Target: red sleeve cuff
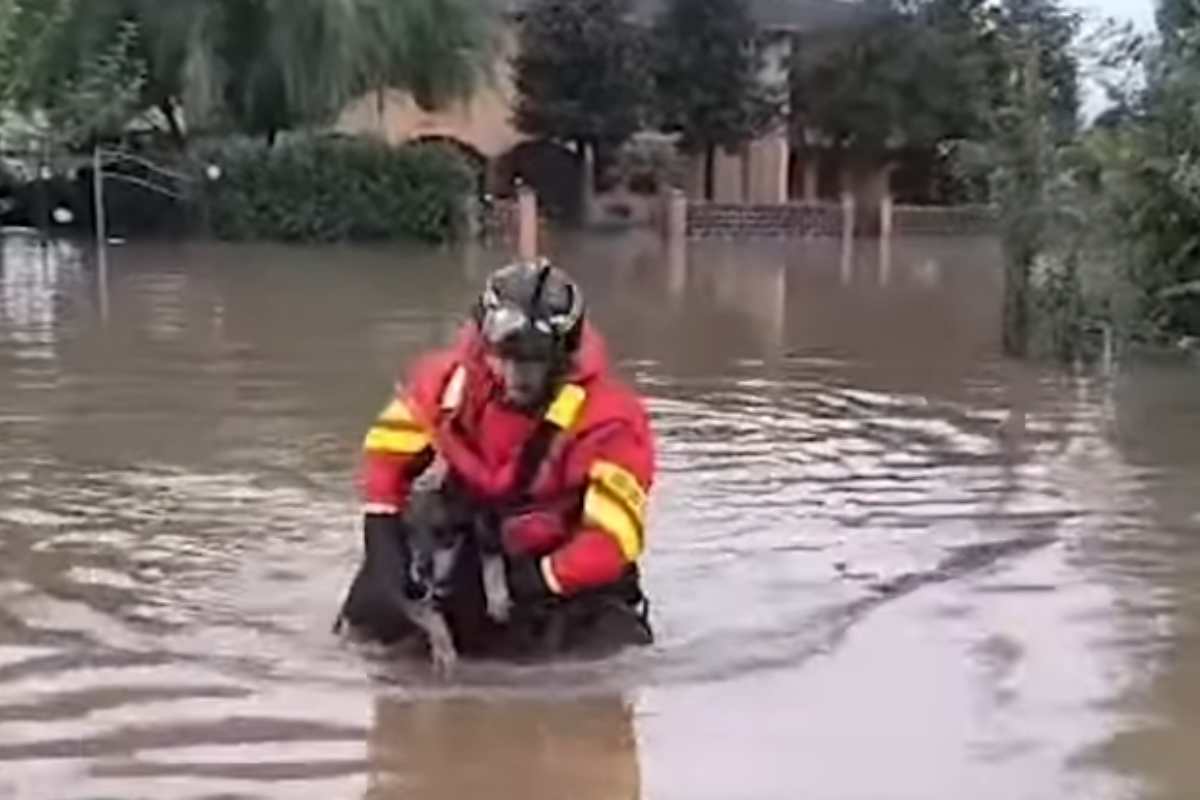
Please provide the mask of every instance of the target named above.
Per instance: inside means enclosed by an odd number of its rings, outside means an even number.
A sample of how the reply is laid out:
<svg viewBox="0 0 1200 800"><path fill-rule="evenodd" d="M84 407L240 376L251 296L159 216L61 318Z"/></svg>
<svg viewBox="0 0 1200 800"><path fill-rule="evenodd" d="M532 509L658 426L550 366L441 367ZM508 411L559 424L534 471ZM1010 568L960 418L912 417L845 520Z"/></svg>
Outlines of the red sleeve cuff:
<svg viewBox="0 0 1200 800"><path fill-rule="evenodd" d="M550 556L550 569L563 595L571 595L584 590L602 587L616 582L622 577L628 564L616 540L604 531L589 527L582 530L567 544Z"/></svg>

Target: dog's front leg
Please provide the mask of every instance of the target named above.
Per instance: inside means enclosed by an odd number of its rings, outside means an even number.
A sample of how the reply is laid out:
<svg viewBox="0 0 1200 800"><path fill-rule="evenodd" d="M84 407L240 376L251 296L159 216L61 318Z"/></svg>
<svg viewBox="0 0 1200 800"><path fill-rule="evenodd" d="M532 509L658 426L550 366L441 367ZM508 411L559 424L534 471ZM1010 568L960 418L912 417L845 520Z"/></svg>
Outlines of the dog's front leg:
<svg viewBox="0 0 1200 800"><path fill-rule="evenodd" d="M497 623L504 624L509 621L512 607L512 602L509 590L503 556L496 554L483 554L481 558L482 576L488 616Z"/></svg>
<svg viewBox="0 0 1200 800"><path fill-rule="evenodd" d="M434 611L434 618L428 629L432 663L435 674L443 678L451 677L457 665L458 655L448 626L442 614Z"/></svg>
<svg viewBox="0 0 1200 800"><path fill-rule="evenodd" d="M444 616L431 601L420 601L412 606L410 615L414 622L425 632L429 645L432 664L435 674L444 678L451 676L457 664L458 656L448 624Z"/></svg>

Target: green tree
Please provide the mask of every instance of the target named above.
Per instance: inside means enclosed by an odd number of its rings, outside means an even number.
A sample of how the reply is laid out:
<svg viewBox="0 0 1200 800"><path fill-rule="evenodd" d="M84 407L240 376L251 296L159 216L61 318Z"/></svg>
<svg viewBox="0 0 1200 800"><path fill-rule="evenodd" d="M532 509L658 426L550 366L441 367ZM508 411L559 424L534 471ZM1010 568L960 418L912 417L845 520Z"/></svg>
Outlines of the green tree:
<svg viewBox="0 0 1200 800"><path fill-rule="evenodd" d="M642 126L647 93L647 68L643 30L630 19L632 0L537 0L527 8L519 29L519 54L514 58L515 82L519 94L514 119L519 129L532 135L574 143L579 153L586 147L613 151Z"/></svg>
<svg viewBox="0 0 1200 800"><path fill-rule="evenodd" d="M1016 92L1024 91L1022 82L1027 70L1034 69L1044 98L1043 106L1052 134L1058 142L1069 140L1079 131L1080 89L1080 60L1078 39L1082 22L1081 14L1058 0L1007 0L992 12L994 66L991 74L996 77L1001 107Z"/></svg>
<svg viewBox="0 0 1200 800"><path fill-rule="evenodd" d="M1050 329L1045 346L1066 358L1079 338L1083 324L1078 269L1079 243L1083 230L1078 191L1078 111L1079 55L1076 41L1081 17L1055 0L1011 0L989 12L989 37L986 41L989 108L975 137L960 148L962 158L989 176L991 197L999 207L1005 258L1004 341L1006 352L1017 357L1031 354L1038 327Z"/></svg>
<svg viewBox="0 0 1200 800"><path fill-rule="evenodd" d="M1026 66L1010 43L1018 36L1036 45L1039 80L1045 89L1056 130L1066 137L1075 132L1078 106L1077 61L1071 45L1077 29L1077 20L1054 3L1037 0L1010 0L998 5L979 0L871 0L863 8L859 23L837 31L816 31L797 37L791 62L790 97L792 140L802 148L814 142L872 159L898 147L932 156L956 140L988 140L1011 104L1011 93Z"/></svg>
<svg viewBox="0 0 1200 800"><path fill-rule="evenodd" d="M653 28L653 74L656 93L655 104L660 126L666 132L679 134L683 152L704 154L704 190L706 198L712 198L715 152L718 147L731 152L770 126L776 120L781 107L778 88L763 82L764 59L761 36L744 0L671 0Z"/></svg>
<svg viewBox="0 0 1200 800"><path fill-rule="evenodd" d="M1035 328L1048 322L1059 330L1051 334L1049 346L1060 357L1067 357L1079 337L1082 322L1076 249L1070 241L1079 235L1079 217L1073 214L1075 187L1071 164L1079 110L1077 37L1081 17L1054 0L1009 0L997 13L996 37L998 101L985 142L991 152L995 193L1001 209L1006 262L1005 318L1004 339L1006 351L1015 356L1029 355ZM1039 300L1044 312L1047 305L1055 306L1052 314L1034 315ZM1034 271L1040 262L1043 266L1041 276Z"/></svg>
<svg viewBox="0 0 1200 800"><path fill-rule="evenodd" d="M969 8L952 0L940 0L915 10L878 2L869 7L862 24L839 31L820 31L798 37L791 62L790 83L793 139L803 145L811 137L826 145L864 155L877 155L892 147L929 148L949 138L964 138L976 131L986 103L986 64Z"/></svg>
<svg viewBox="0 0 1200 800"><path fill-rule="evenodd" d="M1135 294L1130 328L1135 336L1200 336L1200 14L1196 5L1188 0L1169 0L1159 5L1159 44L1146 55L1145 88L1121 100L1121 117L1114 123L1090 133L1087 142L1093 168L1097 211L1092 228L1113 265Z"/></svg>
<svg viewBox="0 0 1200 800"><path fill-rule="evenodd" d="M19 0L0 0L0 105L6 111L10 111L31 93L40 80L44 67L44 54L63 26L70 8L66 0L41 3L30 3Z"/></svg>
<svg viewBox="0 0 1200 800"><path fill-rule="evenodd" d="M437 104L470 91L484 78L494 51L490 7L470 0L133 0L75 0L60 43L46 52L51 84L60 84L83 71L84 56L113 46L132 23L141 34L134 54L147 67L139 98L140 107L160 109L169 129L181 144L186 129L225 127L273 140L282 131L328 122L353 98L365 92L392 87L412 90L424 104Z"/></svg>
<svg viewBox="0 0 1200 800"><path fill-rule="evenodd" d="M26 135L45 144L76 144L95 137L119 132L136 109L145 69L137 55L141 36L135 22L121 19L104 40L85 40L80 37L82 4L75 0L7 0L0 25L4 37L1 70L6 75L0 96L8 111L23 114Z"/></svg>

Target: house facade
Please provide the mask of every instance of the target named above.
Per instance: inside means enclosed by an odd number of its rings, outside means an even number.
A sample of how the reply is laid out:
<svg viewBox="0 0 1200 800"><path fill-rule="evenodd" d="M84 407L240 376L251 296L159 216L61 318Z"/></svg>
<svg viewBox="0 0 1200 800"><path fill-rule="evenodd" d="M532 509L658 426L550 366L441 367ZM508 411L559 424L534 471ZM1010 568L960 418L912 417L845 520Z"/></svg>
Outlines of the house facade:
<svg viewBox="0 0 1200 800"><path fill-rule="evenodd" d="M341 132L374 137L393 144L425 139L447 140L458 144L484 167L486 190L502 195L508 191L515 176L529 173L535 147L547 148L515 128L512 117L516 96L511 64L517 46L514 26L521 13L522 0L515 0L508 17L515 24L504 33L491 78L470 97L437 110L422 109L408 92L393 90L363 96L347 106L335 127ZM723 203L774 204L803 200L831 199L846 191L870 196L886 190L886 171L880 168L838 165L832 180L827 174L830 165L820 151L793 152L785 123L732 153L718 150L714 166L713 201ZM785 85L795 36L817 29L846 26L861 18L861 5L843 0L750 0L750 9L768 41L762 80ZM686 192L691 198L702 198L704 183L702 158L689 165ZM665 0L640 0L635 9L639 19L648 24L660 10ZM548 188L559 203L569 203L570 190L561 186ZM580 168L575 175L559 179L579 181L584 171ZM543 193L536 178L530 181Z"/></svg>

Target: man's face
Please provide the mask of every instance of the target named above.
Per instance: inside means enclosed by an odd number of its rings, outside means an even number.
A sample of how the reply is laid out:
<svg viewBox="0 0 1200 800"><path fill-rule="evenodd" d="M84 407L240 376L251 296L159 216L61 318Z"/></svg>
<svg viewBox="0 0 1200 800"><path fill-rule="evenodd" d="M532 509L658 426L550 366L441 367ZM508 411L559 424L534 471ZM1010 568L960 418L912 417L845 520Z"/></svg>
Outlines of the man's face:
<svg viewBox="0 0 1200 800"><path fill-rule="evenodd" d="M492 355L488 355L487 360L488 367L503 388L505 402L518 409L527 410L538 408L550 395L552 372L550 361L545 359L521 359Z"/></svg>

